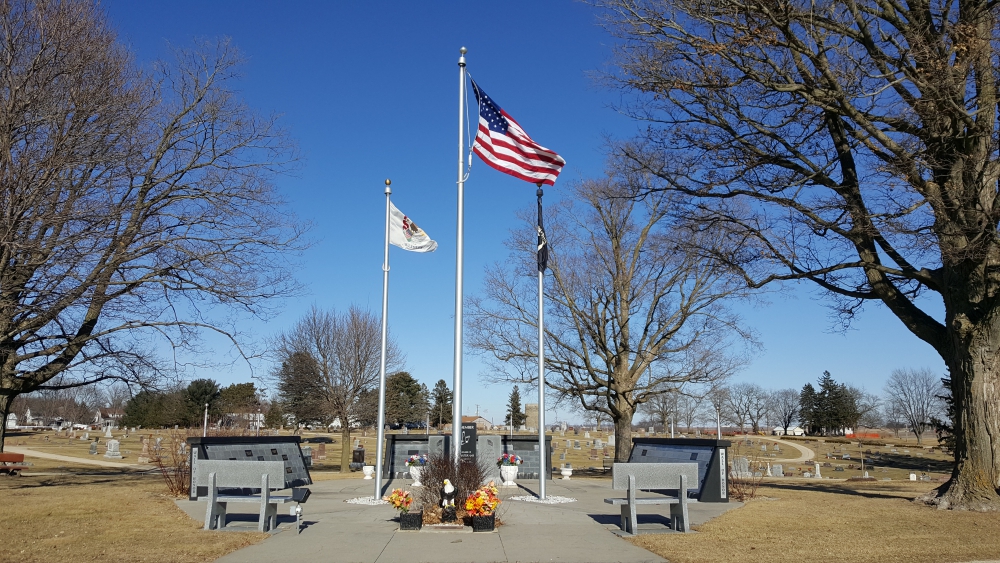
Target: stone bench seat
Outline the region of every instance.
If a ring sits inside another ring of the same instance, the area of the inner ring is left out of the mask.
[[[670,523],[673,530],[683,532],[690,531],[688,504],[693,501],[688,499],[687,490],[698,488],[698,463],[648,463],[618,462],[612,466],[612,489],[617,490],[627,490],[627,498],[605,498],[605,503],[621,507],[621,528],[624,533],[635,535],[637,531],[637,514],[636,507],[640,505],[670,505]],[[639,490],[652,490],[665,491],[667,496],[646,497],[640,498],[636,495]]]
[[[197,464],[198,474],[207,473],[207,478],[199,477],[198,482],[207,484],[205,530],[226,528],[228,503],[250,503],[260,505],[258,531],[266,532],[277,527],[277,509],[278,505],[297,501],[290,495],[273,495],[270,483],[277,483],[279,489],[284,487],[284,464],[280,461],[239,461],[205,460]],[[248,493],[244,494],[220,493],[220,489],[260,490],[259,494]]]

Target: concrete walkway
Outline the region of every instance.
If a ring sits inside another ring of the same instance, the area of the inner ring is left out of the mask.
[[[84,458],[41,452],[22,447],[16,447],[8,446],[4,448],[4,452],[24,454],[27,457],[33,457],[86,465],[91,465],[109,468],[134,469],[151,467],[147,465],[131,464],[107,461],[95,458]]]
[[[777,439],[769,437],[769,439],[781,444],[794,448],[800,452],[800,457],[793,459],[780,460],[784,463],[797,463],[809,461],[815,458],[815,452],[811,449],[794,442]]]
[[[399,531],[395,510],[388,505],[374,506],[347,504],[346,499],[373,495],[373,482],[359,479],[320,482],[311,486],[312,496],[303,507],[306,528],[297,536],[291,516],[280,517],[279,530],[264,542],[245,548],[219,559],[219,563],[291,561],[368,562],[526,562],[531,561],[661,563],[665,560],[616,536],[620,515],[618,508],[603,503],[603,498],[622,496],[611,490],[610,481],[597,479],[555,480],[547,484],[547,495],[577,498],[577,502],[553,505],[513,501],[505,501],[497,515],[504,523],[495,533]],[[640,507],[638,520],[640,533],[676,533],[669,530],[667,505],[653,507]],[[692,503],[690,511],[692,522],[697,525],[741,505],[737,503]],[[229,527],[244,530],[256,530],[256,511],[252,504],[229,506],[243,514],[233,514]],[[176,503],[193,519],[203,523],[206,502],[181,500]],[[530,494],[538,481],[530,481],[517,490],[501,489],[501,497]],[[404,485],[397,481],[388,485],[386,490]]]

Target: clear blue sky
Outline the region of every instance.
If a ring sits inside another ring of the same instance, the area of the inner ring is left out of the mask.
[[[252,107],[283,114],[282,121],[302,150],[304,162],[296,176],[277,179],[294,212],[314,224],[315,245],[304,255],[298,275],[309,294],[286,303],[283,313],[268,323],[247,322],[261,340],[287,328],[311,306],[344,309],[356,302],[380,314],[385,178],[393,179],[393,202],[440,243],[432,255],[390,250],[390,327],[406,354],[408,371],[430,387],[440,378],[452,383],[454,284],[455,271],[458,48],[466,45],[469,71],[479,84],[540,143],[560,153],[568,163],[547,200],[559,197],[559,185],[602,173],[604,136],[629,137],[642,126],[612,109],[620,94],[597,86],[589,74],[607,66],[613,39],[599,27],[592,7],[571,0],[480,2],[306,2],[194,1],[148,2],[105,0],[102,4],[125,42],[132,47],[142,65],[167,54],[167,45],[188,46],[192,40],[229,36],[249,60],[239,87]],[[878,392],[894,367],[928,367],[944,373],[943,363],[931,348],[908,333],[898,321],[878,305],[870,305],[851,331],[831,333],[832,322],[813,288],[790,286],[769,296],[769,306],[738,306],[748,324],[760,333],[765,350],[738,379],[754,381],[768,388],[800,387],[828,370],[840,381]],[[479,292],[484,267],[507,256],[503,241],[516,223],[514,211],[533,204],[535,186],[492,170],[476,158],[466,189],[465,294]],[[479,412],[499,423],[502,419],[509,387],[484,385],[479,378],[481,363],[466,351],[464,387],[464,414]],[[251,367],[237,361],[229,371],[200,372],[225,384],[250,380]],[[578,418],[567,413],[549,412],[546,421]],[[262,374],[269,366],[258,363],[253,370]]]

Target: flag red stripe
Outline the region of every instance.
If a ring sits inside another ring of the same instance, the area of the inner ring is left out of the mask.
[[[528,175],[521,172],[519,167],[510,167],[501,161],[495,160],[492,154],[484,151],[481,146],[476,145],[473,150],[476,154],[478,154],[485,163],[497,170],[522,180],[534,183],[542,182],[542,184],[553,185],[558,174],[546,173],[535,173]]]
[[[524,145],[516,144],[517,139],[497,134],[492,134],[485,126],[481,125],[476,138],[476,145],[500,159],[533,170],[546,170],[551,171],[558,175],[565,162],[560,157],[554,153],[540,154],[536,152],[528,153],[524,150]]]

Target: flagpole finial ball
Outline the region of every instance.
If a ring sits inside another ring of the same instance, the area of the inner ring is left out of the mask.
[[[392,185],[391,184],[391,180],[390,179],[386,179],[385,181],[385,185],[388,186]]]
[[[460,54],[465,55],[467,52],[466,46],[465,48],[464,46],[460,48]]]

